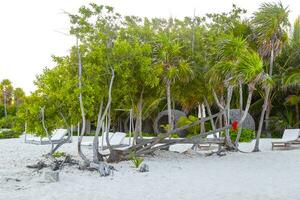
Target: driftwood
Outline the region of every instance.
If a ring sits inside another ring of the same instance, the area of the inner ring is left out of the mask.
[[[25,166],[28,168],[40,170],[46,167],[48,167],[48,165],[43,161],[39,161],[35,164]]]
[[[91,162],[89,167],[87,169],[91,171],[95,171],[94,170],[98,171],[101,177],[104,176],[108,176],[112,174],[116,169],[114,167],[103,162],[97,163]]]
[[[53,160],[51,156],[50,158],[48,153],[46,156],[46,160],[45,161],[43,160],[38,161],[36,164],[28,165],[25,167],[33,169],[40,170],[44,168],[51,167],[49,168],[53,171],[57,171],[62,169],[66,164],[71,165],[76,165],[80,164],[76,160],[72,159],[70,155],[67,155],[64,157],[65,158],[60,160],[56,159]]]
[[[149,166],[146,164],[142,164],[140,168],[139,167],[139,172],[149,172]]]
[[[225,156],[226,155],[226,151],[223,147],[223,149],[219,149],[218,151],[212,151],[205,154],[205,156],[210,156],[215,154],[221,157],[221,156]]]

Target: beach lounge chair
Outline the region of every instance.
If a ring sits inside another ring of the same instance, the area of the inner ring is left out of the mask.
[[[283,147],[287,149],[288,147],[289,149],[292,144],[300,144],[300,141],[298,140],[300,131],[300,129],[285,129],[285,130],[281,139],[272,140],[272,150],[276,147]]]
[[[63,140],[67,140],[66,142],[70,143],[72,142],[72,138],[71,136],[68,140],[68,130],[66,129],[55,129],[52,134],[51,138],[51,142],[48,138],[42,137],[35,137],[37,136],[32,137],[28,137],[26,133],[25,136],[25,143],[41,145],[51,144],[57,144],[63,141]]]
[[[202,143],[204,144],[199,144],[198,147],[200,149],[209,149],[211,147],[212,143]],[[205,138],[211,139],[215,139],[215,138],[214,134],[210,134],[211,135],[209,135]],[[216,138],[220,138],[220,135],[218,131],[216,134],[215,132],[215,135],[218,137]]]
[[[124,142],[126,135],[126,133],[120,132],[116,132],[114,133],[110,132],[108,133],[110,145],[114,147],[123,147],[128,145],[124,143]],[[99,137],[99,145],[100,149],[102,146],[104,150],[105,149],[107,148],[106,137],[106,132],[104,132],[102,136]],[[93,144],[93,142],[82,142],[81,145],[84,146],[92,146]]]

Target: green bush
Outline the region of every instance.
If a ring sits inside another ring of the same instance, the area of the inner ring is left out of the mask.
[[[130,158],[130,159],[133,164],[135,168],[138,168],[144,160],[144,158],[142,157],[138,157],[135,155],[136,154],[132,152]]]
[[[5,130],[0,130],[0,139],[5,139],[14,138],[18,138],[21,134],[22,133],[14,131],[12,130],[9,129]]]
[[[0,127],[5,128],[9,128],[9,129],[13,127],[15,123],[15,117],[10,115],[6,116],[8,117],[2,117],[0,120]]]
[[[242,131],[239,142],[248,142],[252,141],[255,137],[255,131],[251,130],[252,129],[243,128]],[[230,136],[232,141],[234,142],[236,139],[238,132],[239,131],[233,131],[231,128],[230,132]]]
[[[57,151],[58,152],[53,153],[53,157],[56,158],[64,157],[66,154],[65,152],[61,152]]]

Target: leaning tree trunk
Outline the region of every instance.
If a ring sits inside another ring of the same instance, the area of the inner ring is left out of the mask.
[[[227,103],[225,111],[226,111],[224,116],[225,118],[225,126],[229,126],[230,124],[230,105],[233,91],[233,87],[231,86],[230,85],[227,89],[227,100],[226,104]],[[225,138],[229,149],[233,149],[234,148],[234,144],[233,146],[230,136],[230,134],[229,129],[226,129],[225,132]]]
[[[266,86],[265,91],[265,97],[263,106],[260,118],[259,125],[256,137],[256,141],[255,146],[253,150],[253,152],[258,152],[259,150],[259,138],[260,140],[263,125],[264,117],[265,117],[265,113],[267,109],[268,105],[268,101],[270,93],[270,86]]]
[[[167,131],[173,130],[174,127],[173,126],[172,108],[171,107],[171,83],[169,79],[167,77],[166,79],[166,90],[167,102],[168,116],[169,130]]]
[[[77,44],[78,62],[78,68],[79,90],[80,90],[79,99],[81,113],[82,121],[82,127],[80,136],[78,138],[78,142],[77,147],[79,156],[82,158],[86,165],[88,165],[90,162],[87,158],[83,153],[81,149],[81,144],[85,131],[86,121],[84,108],[82,96],[82,69],[81,56],[78,44],[78,38],[77,40]]]
[[[207,109],[208,116],[211,117],[212,115],[211,111],[210,106],[205,96],[204,98],[204,102]],[[216,128],[215,123],[213,118],[210,118],[210,121],[212,129],[213,130],[217,129]],[[217,138],[217,136],[218,135],[214,134],[214,138]]]
[[[252,98],[255,87],[255,82],[248,84],[248,95],[246,104],[245,108],[244,113],[241,118],[240,121],[241,121],[240,123],[242,128],[242,124],[246,117],[249,111],[249,110],[251,103]],[[240,138],[241,132],[239,131],[235,142],[235,146],[238,147],[238,143]]]
[[[239,82],[239,100],[240,104],[239,102],[240,106],[239,104],[240,110],[240,118],[242,118],[243,106],[243,86],[241,80]],[[235,147],[238,147],[238,143],[242,132],[242,124],[240,124],[240,126],[238,130],[238,133],[236,139],[234,143]]]
[[[270,137],[272,137],[271,133],[269,129],[269,124],[271,123],[269,123],[271,111],[272,107],[271,106],[272,101],[271,103],[270,95],[268,95],[267,104],[267,108],[265,118],[265,128],[267,132],[267,136]],[[272,45],[270,59],[270,63],[269,76],[272,77],[273,70],[274,56],[274,45],[272,42],[271,47]],[[271,93],[271,87],[269,93]]]
[[[54,145],[52,141],[51,136],[49,134],[45,124],[45,117],[44,110],[45,112],[45,107],[41,107],[41,109],[40,109],[42,120],[41,118],[43,128],[49,141],[51,145],[51,149],[50,154],[52,155],[54,147]]]
[[[96,132],[93,143],[93,161],[97,163],[100,161],[98,160],[102,160],[102,158],[98,151],[99,147],[99,142],[98,138],[100,130],[103,129],[104,131],[104,127],[102,127],[105,118],[109,113],[109,125],[110,123],[110,110],[112,99],[112,94],[111,96],[114,78],[115,76],[113,68],[112,71],[112,76],[110,82],[108,94],[108,101],[105,109],[101,117],[102,109],[102,102],[101,105],[100,110],[98,116]],[[108,147],[110,147],[110,144],[108,139],[109,131],[109,127],[107,131],[106,129],[106,133],[107,139],[106,137]]]

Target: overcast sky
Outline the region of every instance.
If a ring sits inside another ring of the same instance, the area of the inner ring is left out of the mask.
[[[1,0],[0,5],[0,80],[6,78],[10,79],[15,87],[21,87],[28,93],[34,90],[33,82],[36,75],[42,72],[43,68],[53,66],[51,55],[66,55],[70,47],[75,44],[75,39],[61,33],[68,33],[69,21],[67,16],[63,14],[63,10],[73,13],[82,5],[86,5],[90,2],[95,2],[99,4],[110,5],[114,7],[119,14],[153,17],[177,17],[192,16],[195,8],[197,15],[202,16],[206,13],[230,11],[233,3],[248,10],[249,17],[255,11],[264,0],[161,0],[97,0],[93,1],[81,0],[19,0]],[[300,13],[300,0],[281,0],[285,6],[289,6],[290,14],[290,20],[293,21]]]

